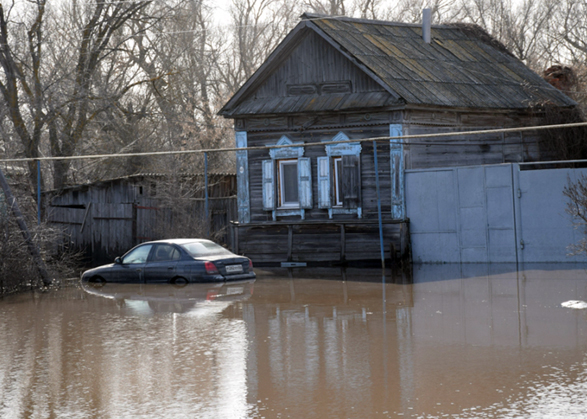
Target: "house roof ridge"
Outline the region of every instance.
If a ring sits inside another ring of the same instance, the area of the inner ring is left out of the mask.
[[[301,19],[306,21],[319,20],[335,20],[368,24],[409,27],[419,28],[423,27],[421,23],[412,23],[382,20],[362,18],[357,18],[345,16],[336,16],[317,13],[305,12],[300,17]],[[450,24],[433,24],[432,27],[437,28],[453,29],[454,27]]]

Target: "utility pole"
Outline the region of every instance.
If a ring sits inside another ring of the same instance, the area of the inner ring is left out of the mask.
[[[52,281],[50,277],[45,264],[42,258],[38,247],[33,241],[23,216],[20,210],[16,200],[1,169],[0,170],[0,185],[6,198],[7,204],[11,209],[14,215],[30,253],[37,267],[38,271],[45,286],[50,285]]]

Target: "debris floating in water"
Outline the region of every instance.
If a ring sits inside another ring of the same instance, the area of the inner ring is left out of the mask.
[[[563,302],[561,305],[564,307],[576,309],[587,309],[587,302],[578,300],[568,300],[570,301]]]

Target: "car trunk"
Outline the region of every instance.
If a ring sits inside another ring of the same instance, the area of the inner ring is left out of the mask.
[[[211,256],[206,259],[215,264],[221,275],[228,277],[232,275],[241,275],[249,272],[249,259],[244,257],[227,257],[223,255],[217,256]]]

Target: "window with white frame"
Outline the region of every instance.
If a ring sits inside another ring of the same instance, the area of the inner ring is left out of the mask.
[[[356,214],[360,219],[362,215],[361,196],[360,143],[354,143],[343,133],[341,132],[330,141],[334,142],[343,141],[345,142],[325,146],[327,156],[317,158],[318,188],[318,208],[328,209],[330,219],[335,214]]]
[[[263,208],[267,211],[272,211],[272,216],[275,221],[277,216],[299,215],[304,218],[306,209],[312,208],[312,188],[310,158],[303,157],[304,151],[303,142],[297,147],[274,148],[270,150],[271,159],[262,161],[263,195]],[[295,144],[284,135],[276,145],[291,145]]]
[[[299,208],[299,195],[298,172],[298,159],[288,159],[286,160],[280,160],[277,162],[278,178],[278,187],[279,207],[284,208]]]

